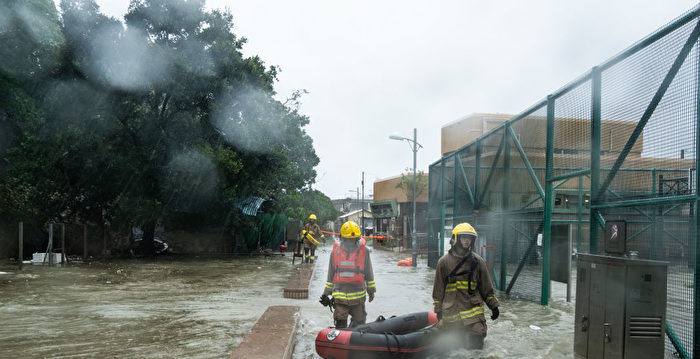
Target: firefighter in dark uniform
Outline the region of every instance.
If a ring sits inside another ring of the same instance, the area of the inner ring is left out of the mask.
[[[499,317],[499,300],[495,297],[492,281],[485,262],[480,256],[473,252],[477,234],[476,230],[468,223],[461,223],[454,227],[450,241],[451,247],[448,253],[439,259],[436,270],[433,291],[434,309],[440,321],[438,326],[459,335],[464,347],[475,349],[481,349],[487,332],[486,320],[484,314],[484,304],[490,308],[492,321]]]
[[[303,228],[302,233],[302,237],[304,245],[304,259],[305,263],[314,263],[315,259],[316,259],[315,252],[316,249],[319,244],[319,239],[325,242],[324,235],[321,230],[319,226],[316,222],[317,218],[315,214],[311,214],[309,217],[309,221]]]

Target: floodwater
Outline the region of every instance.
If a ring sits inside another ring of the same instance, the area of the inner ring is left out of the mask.
[[[547,307],[531,302],[505,298],[497,296],[501,302],[499,319],[495,321],[487,319],[488,331],[483,350],[458,350],[450,354],[447,358],[573,358],[574,304],[565,302],[565,285],[561,291],[553,292],[551,305]],[[427,267],[425,258],[419,258],[419,265],[415,267],[396,266],[396,263],[408,255],[377,250],[371,252],[377,290],[374,302],[365,304],[368,315],[367,320],[372,321],[379,315],[386,317],[421,311],[433,310],[432,287],[435,271]],[[301,320],[297,336],[297,345],[293,354],[294,359],[320,358],[315,352],[314,340],[319,330],[333,325],[332,315],[328,309],[317,303],[325,285],[329,252],[326,248],[322,252],[310,286],[310,299],[302,305]],[[486,308],[486,315],[490,318],[490,311]]]
[[[75,264],[60,268],[25,265],[21,272],[7,262],[0,265],[0,300],[0,358],[75,358],[98,357],[121,358],[228,358],[269,305],[297,305],[301,307],[294,359],[316,358],[314,340],[318,331],[332,324],[332,313],[318,303],[326,278],[330,244],[318,250],[319,259],[312,280],[309,300],[282,299],[282,289],[293,269],[290,253],[286,256],[225,259],[200,258],[114,261],[110,263]],[[502,298],[501,317],[496,321],[488,320],[489,330],[483,351],[455,351],[449,358],[573,358],[573,304],[555,297],[548,308],[534,303]],[[417,268],[396,266],[396,262],[406,256],[375,249],[372,254],[377,290],[375,301],[367,303],[368,321],[378,317],[432,310],[431,294],[434,271],[426,267],[424,257]]]

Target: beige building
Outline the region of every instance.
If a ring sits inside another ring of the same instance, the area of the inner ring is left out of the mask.
[[[411,225],[413,213],[412,188],[407,191],[401,188],[397,188],[402,176],[401,175],[375,181],[373,185],[373,196],[374,201],[371,205],[374,222],[375,233],[389,235],[398,239],[403,239],[408,236],[412,230]],[[426,218],[427,214],[428,194],[428,173],[416,174],[423,178],[416,181],[419,185],[417,188],[418,195],[416,197],[416,221],[418,224],[416,228],[416,232],[427,233],[427,223]],[[412,173],[405,175],[412,178]],[[421,190],[420,183],[425,183]]]
[[[651,169],[665,168],[689,169],[694,167],[695,159],[684,159],[683,153],[661,155],[650,153],[644,153],[644,133],[640,135],[623,163],[621,168],[650,169],[649,171],[626,171],[617,174],[611,189],[617,184],[624,187],[625,191],[651,192],[652,182]],[[561,173],[570,172],[572,168],[590,167],[590,120],[583,119],[556,118],[554,122],[554,168],[562,168]],[[476,113],[446,124],[442,129],[441,149],[444,156],[474,141],[480,136],[492,130],[514,116],[499,114],[488,114]],[[546,117],[531,116],[513,124],[512,127],[533,168],[545,168]],[[600,160],[601,169],[611,168],[614,164],[638,123],[630,121],[603,121],[601,123],[601,149]],[[482,164],[492,162],[498,150],[501,138],[493,138],[482,143]],[[512,187],[520,183],[527,184],[529,189],[523,188],[519,191],[513,187],[512,192],[530,192],[533,188],[529,185],[532,181],[528,172],[525,169],[511,173]],[[559,192],[568,189],[577,192],[578,185],[577,181],[570,181],[558,187]],[[520,158],[520,154],[515,146],[511,146],[511,158]],[[585,177],[583,188],[590,188],[589,178]],[[463,165],[467,165],[469,160],[466,156],[462,156]],[[681,173],[671,173],[670,177],[677,178]]]
[[[396,187],[401,179],[401,175],[375,181],[373,185],[373,195],[374,202],[378,202],[388,200],[395,200],[399,203],[408,202],[412,201],[411,190],[409,190],[407,194],[403,189]],[[428,202],[428,191],[426,186],[421,193],[421,190],[416,198],[417,202]],[[423,178],[427,186],[428,175],[427,173],[423,173]],[[412,173],[406,175],[412,178]],[[421,176],[418,172],[416,176]],[[417,180],[418,184],[422,180]]]
[[[507,120],[512,118],[512,115],[504,114],[494,114],[474,113],[451,122],[445,125],[441,129],[441,152],[442,156],[452,152],[473,141],[484,134],[497,127]]]

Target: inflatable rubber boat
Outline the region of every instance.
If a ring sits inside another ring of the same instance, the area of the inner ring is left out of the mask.
[[[400,358],[413,358],[424,357],[430,353],[437,330],[433,325],[438,322],[435,312],[419,312],[384,319],[381,315],[377,321],[350,328],[341,329],[331,328],[324,329],[319,332],[315,341],[316,351],[322,358],[329,359]]]

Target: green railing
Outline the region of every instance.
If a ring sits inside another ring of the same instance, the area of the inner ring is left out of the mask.
[[[627,248],[638,252],[640,257],[669,261],[668,301],[677,304],[667,308],[667,349],[685,357],[699,358],[700,344],[696,333],[700,327],[700,316],[697,309],[698,195],[700,184],[695,170],[698,166],[700,103],[700,45],[700,8],[695,8],[631,47],[581,76],[536,104],[455,151],[447,154],[430,166],[428,216],[430,232],[429,265],[434,266],[444,251],[444,234],[453,224],[466,221],[474,224],[482,240],[480,249],[493,269],[497,288],[512,295],[548,305],[552,291],[552,250],[560,251],[561,235],[574,238],[577,252],[601,253],[600,242],[606,220],[626,219],[627,223]],[[686,312],[692,306],[692,319]]]

